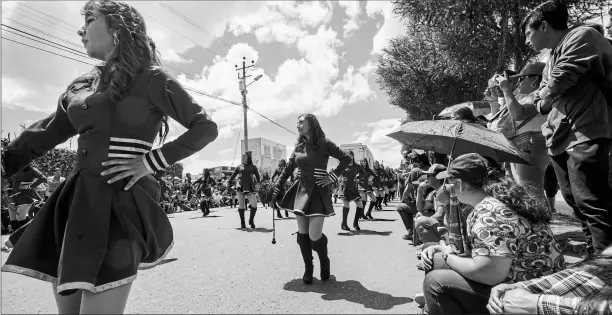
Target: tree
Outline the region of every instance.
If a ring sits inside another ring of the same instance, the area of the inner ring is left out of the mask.
[[[393,2],[394,12],[403,19],[407,34],[391,39],[388,46],[378,58],[377,81],[380,86],[389,96],[391,104],[406,110],[408,120],[429,120],[447,106],[467,101],[481,100],[488,80],[496,71],[512,68],[517,71],[536,54],[525,45],[524,35],[520,28],[522,20],[530,10],[544,1],[538,0],[405,0]],[[569,0],[571,23],[584,21],[599,15],[605,6],[607,0]]]

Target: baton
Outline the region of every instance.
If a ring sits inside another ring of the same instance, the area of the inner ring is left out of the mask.
[[[272,244],[276,244],[275,235],[275,221],[276,221],[274,217],[274,212],[275,208],[274,206],[277,206],[276,201],[277,200],[274,200],[274,204],[272,208],[271,211],[273,223],[273,233]]]

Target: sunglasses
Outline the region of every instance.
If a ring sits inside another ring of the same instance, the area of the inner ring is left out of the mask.
[[[518,83],[521,83],[525,78],[536,77],[541,77],[538,75],[527,75],[519,77],[518,78]]]

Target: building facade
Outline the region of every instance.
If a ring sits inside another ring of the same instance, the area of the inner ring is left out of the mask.
[[[287,159],[287,149],[285,145],[262,138],[255,138],[253,139],[248,139],[248,150],[252,152],[253,163],[258,169],[261,177],[265,173],[269,173],[270,177],[278,165],[278,162],[282,159]],[[245,152],[244,140],[241,140],[241,153]]]
[[[360,161],[364,158],[368,161],[368,164],[372,167],[374,160],[373,155],[367,146],[360,143],[354,144],[343,144],[339,147],[344,151],[353,151],[356,163]],[[334,169],[338,166],[339,162],[336,158],[330,157],[328,164],[328,170]]]

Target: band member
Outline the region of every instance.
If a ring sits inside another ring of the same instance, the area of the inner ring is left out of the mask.
[[[295,181],[278,203],[280,207],[294,213],[296,216],[298,227],[297,242],[300,248],[305,265],[305,272],[303,276],[304,283],[308,284],[312,283],[313,265],[313,250],[318,253],[321,271],[320,276],[322,281],[330,278],[330,263],[327,246],[328,240],[322,231],[325,218],[334,215],[330,184],[338,181],[338,177],[350,163],[351,158],[336,146],[331,140],[327,139],[316,117],[311,114],[305,114],[298,118],[297,127],[299,135],[294,151],[274,190],[272,201],[275,205],[282,186],[295,168],[299,168],[299,180]],[[326,173],[329,156],[339,159],[339,165],[332,172]]]
[[[368,159],[363,158],[360,162],[363,172],[359,177],[359,191],[361,199],[364,203],[366,202],[368,197],[371,199],[368,210],[364,216],[362,212],[362,219],[373,219],[371,213],[373,208],[376,203],[376,199],[373,193],[373,188],[370,182],[371,182],[370,178],[372,178],[376,175],[369,166]]]
[[[16,174],[11,177],[13,185],[12,187],[13,201],[16,208],[9,208],[10,223],[14,232],[28,223],[30,219],[27,215],[29,210],[34,202],[42,200],[41,196],[36,191],[36,187],[42,183],[47,181],[46,177],[37,169],[29,165],[26,166],[26,167]]]
[[[257,209],[257,202],[256,185],[260,180],[259,172],[257,168],[252,161],[251,151],[242,154],[242,164],[237,167],[229,179],[227,185],[232,182],[237,178],[236,192],[238,200],[238,210],[241,222],[241,228],[246,228],[245,220],[246,202],[248,199],[250,212],[249,224],[251,228],[255,228],[254,220]]]
[[[77,32],[89,56],[105,63],[73,81],[59,98],[56,112],[33,124],[12,141],[3,152],[2,167],[7,176],[12,176],[36,158],[72,137],[79,135],[75,168],[28,225],[11,236],[14,247],[2,270],[52,282],[59,314],[123,313],[131,287],[139,269],[153,267],[160,263],[173,245],[173,231],[169,219],[160,207],[160,189],[152,174],[194,154],[216,139],[218,127],[178,82],[163,70],[154,43],[148,35],[142,15],[127,3],[107,1],[87,1],[82,11],[85,25]],[[164,144],[168,129],[168,116],[177,121],[188,130],[173,141]],[[162,146],[153,150],[153,143],[159,133]]]
[[[382,210],[381,203],[383,198],[384,192],[382,181],[384,176],[382,167],[378,161],[374,161],[373,170],[374,174],[372,182],[372,187],[373,193],[376,199],[374,205],[369,206],[378,210]]]
[[[204,197],[200,204],[200,207],[204,217],[210,214],[210,206],[212,195],[212,188],[217,185],[212,177],[211,177],[209,169],[204,169],[202,177],[197,180],[194,184],[196,187],[197,195],[200,196],[204,195]]]
[[[351,231],[347,224],[347,220],[350,209],[350,201],[354,202],[356,205],[356,210],[353,222],[353,226],[355,230],[360,230],[358,223],[359,219],[363,216],[363,206],[358,187],[358,182],[360,175],[365,173],[365,172],[360,165],[354,162],[354,152],[349,150],[348,154],[351,159],[351,161],[345,170],[342,172],[341,179],[343,195],[343,213],[341,229],[348,231]]]
[[[278,167],[274,172],[272,176],[271,181],[273,184],[278,179],[279,179],[283,171],[286,167],[286,161],[283,159],[281,159],[278,164]],[[280,209],[277,205],[273,204],[272,203],[272,207],[276,209],[278,218],[282,218],[281,214]],[[281,189],[281,190],[279,194],[284,195],[286,187],[289,186],[286,184],[279,188]],[[292,181],[294,180],[293,175],[294,174],[290,174],[289,178],[291,182]],[[289,213],[286,209],[285,212],[286,217],[289,217]]]

